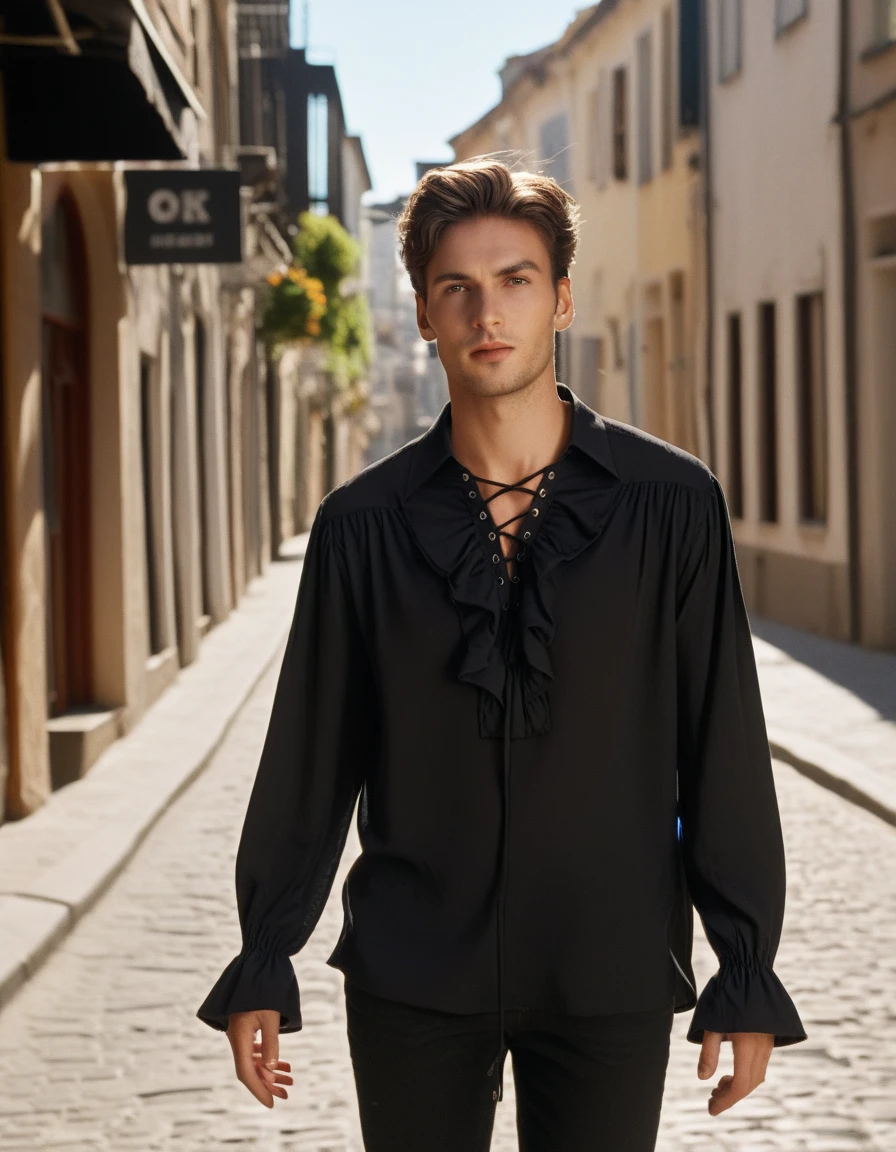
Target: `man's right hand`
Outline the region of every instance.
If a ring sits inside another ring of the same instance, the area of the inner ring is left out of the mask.
[[[262,1104],[269,1108],[273,1107],[275,1095],[283,1099],[289,1098],[284,1084],[293,1085],[293,1078],[288,1074],[291,1070],[291,1064],[279,1060],[279,1035],[280,1013],[276,1010],[266,1009],[255,1011],[230,1014],[227,1035],[231,1044],[237,1077]],[[260,1043],[254,1039],[260,1029],[262,1038]]]

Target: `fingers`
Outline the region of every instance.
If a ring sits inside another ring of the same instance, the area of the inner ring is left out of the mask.
[[[269,1085],[292,1085],[294,1081],[292,1076],[288,1074],[292,1070],[289,1062],[282,1060],[273,1061],[269,1068],[263,1058],[262,1044],[256,1041],[253,1046],[253,1058],[256,1063],[258,1072]],[[288,1098],[286,1092],[281,1092],[272,1086],[270,1090],[283,1098]]]
[[[705,1030],[698,1065],[698,1078],[705,1079],[715,1074],[718,1062],[723,1033]]]
[[[750,1093],[764,1081],[768,1060],[774,1045],[774,1036],[762,1033],[726,1033],[731,1038],[734,1057],[734,1074],[722,1076],[712,1092],[708,1104],[708,1110],[711,1115],[717,1115],[731,1107]]]
[[[284,1099],[288,1095],[282,1086],[284,1082],[292,1083],[291,1077],[284,1077],[279,1069],[283,1065],[289,1071],[289,1065],[279,1061],[278,1052],[279,1043],[278,1034],[280,1015],[277,1010],[260,1010],[260,1011],[231,1014],[227,1034],[231,1044],[237,1078],[267,1108],[273,1108],[275,1095]],[[260,1029],[262,1033],[262,1045],[255,1044],[255,1035]],[[265,1058],[271,1063],[265,1067]],[[273,1030],[273,1043],[270,1035]]]

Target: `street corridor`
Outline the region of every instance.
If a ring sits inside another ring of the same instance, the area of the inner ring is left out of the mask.
[[[326,911],[307,949],[296,958],[305,1022],[304,1031],[281,1037],[281,1058],[291,1061],[294,1080],[288,1099],[267,1110],[235,1079],[227,1037],[206,1027],[193,1014],[215,978],[240,945],[231,880],[238,834],[266,725],[280,658],[261,679],[207,768],[153,828],[122,875],[0,1015],[0,1148],[5,1152],[129,1152],[257,1149],[262,1152],[362,1152],[344,1023],[341,973],[324,965],[341,927],[340,883],[357,851],[354,828]],[[676,1017],[658,1152],[895,1152],[896,1129],[896,829],[802,776],[783,762],[775,765],[788,857],[788,905],[784,936],[776,967],[799,1007],[809,1038],[805,1043],[774,1051],[766,1080],[754,1094],[716,1118],[708,1115],[705,1104],[718,1078],[730,1070],[727,1044],[715,1078],[704,1083],[695,1076],[699,1047],[684,1040],[690,1012]],[[493,1152],[516,1150],[512,1069],[508,1058],[505,1100],[498,1105]],[[701,986],[716,966],[698,923],[694,963]]]

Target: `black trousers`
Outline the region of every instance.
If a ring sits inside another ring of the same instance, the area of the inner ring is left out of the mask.
[[[672,1004],[659,1010],[594,1016],[571,1016],[531,1009],[505,1009],[505,1039],[512,1061],[520,1152],[653,1152],[656,1143],[673,1020]],[[429,1010],[377,997],[345,981],[348,1038],[359,1105],[365,1152],[486,1152],[490,1148],[496,1107],[507,1107],[508,1096],[498,1103],[491,1097],[496,1078],[486,1075],[495,1051],[498,1012],[465,1015]]]

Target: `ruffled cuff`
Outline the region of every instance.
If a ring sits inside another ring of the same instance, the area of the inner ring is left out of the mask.
[[[302,1028],[299,991],[294,969],[288,954],[248,948],[236,956],[227,966],[196,1013],[197,1017],[215,1029],[226,1031],[231,1013],[276,1008],[280,1013],[279,1033],[295,1032]]]
[[[705,1029],[722,1033],[739,1032],[757,1032],[774,1034],[774,1047],[790,1045],[805,1040],[807,1036],[795,1006],[776,973],[767,963],[751,966],[737,962],[722,964],[718,972],[710,978],[697,1001],[687,1037],[690,1042],[702,1043]]]

